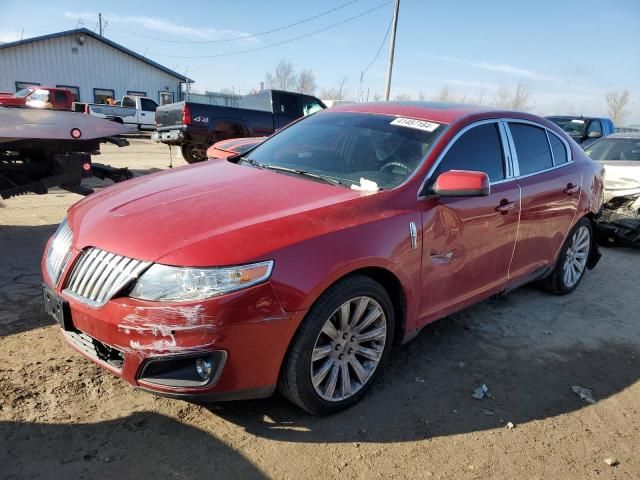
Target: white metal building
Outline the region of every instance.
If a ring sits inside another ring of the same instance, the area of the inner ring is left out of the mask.
[[[162,104],[181,100],[182,84],[192,80],[99,35],[85,28],[81,28],[4,44],[0,44],[0,91],[15,91],[30,85],[70,88],[79,101],[101,103],[109,96],[118,99],[127,94],[136,94],[149,97]]]

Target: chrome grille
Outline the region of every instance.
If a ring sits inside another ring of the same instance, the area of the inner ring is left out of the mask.
[[[48,249],[45,263],[49,277],[55,286],[59,283],[60,277],[70,258],[71,254],[72,232],[68,225],[66,218],[59,226],[53,237]]]
[[[137,278],[151,263],[145,262],[105,251],[101,249],[92,247],[85,250],[78,258],[66,283],[64,293],[76,299],[81,302],[94,307],[102,306],[127,285]]]

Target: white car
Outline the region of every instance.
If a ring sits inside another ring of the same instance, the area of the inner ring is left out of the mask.
[[[585,153],[593,159],[603,164],[605,168],[605,175],[604,208],[600,223],[602,230],[609,242],[617,239],[640,245],[640,132],[613,134],[598,140],[585,149]]]

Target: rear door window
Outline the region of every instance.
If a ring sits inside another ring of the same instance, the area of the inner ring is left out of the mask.
[[[282,113],[282,114],[295,116],[299,115],[298,100],[297,96],[288,94],[280,93],[279,96],[279,105],[280,107],[278,113]]]
[[[548,138],[552,148],[554,165],[559,165],[568,162],[567,150],[564,143],[554,134],[547,130]]]
[[[467,131],[459,138],[453,144],[447,152],[431,177],[431,183],[435,182],[438,175],[451,170],[465,170],[485,172],[493,182],[502,180],[506,178],[504,157],[502,145],[497,123],[488,123],[474,127]]]
[[[144,111],[151,112],[155,112],[158,106],[156,102],[150,99],[145,98],[141,98],[140,100],[141,106],[141,110]]]
[[[64,105],[67,101],[67,96],[66,92],[58,90],[54,90],[54,98],[55,104],[60,104]]]
[[[514,142],[518,160],[520,175],[525,175],[548,169],[553,167],[553,161],[545,129],[527,124],[509,122],[509,128]]]
[[[121,105],[122,107],[131,108],[136,108],[136,103],[134,98],[132,97],[125,96],[122,100]]]

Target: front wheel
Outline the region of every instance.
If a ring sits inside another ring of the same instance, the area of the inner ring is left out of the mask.
[[[587,268],[593,242],[593,233],[591,223],[587,218],[583,218],[576,225],[568,236],[561,250],[556,266],[550,275],[542,281],[542,285],[546,290],[559,295],[563,295],[571,292],[576,289],[583,277]]]
[[[334,413],[347,408],[358,402],[371,386],[390,350],[394,331],[394,311],[389,295],[380,284],[366,276],[353,276],[336,283],[323,294],[310,310],[293,340],[280,376],[279,385],[281,391],[291,401],[310,413],[320,415]]]
[[[195,145],[183,144],[181,147],[181,151],[182,155],[186,162],[190,164],[197,163],[203,161],[207,159],[206,154],[206,150],[203,148]]]

